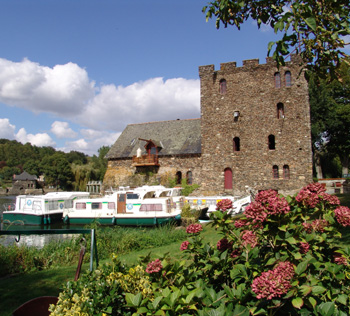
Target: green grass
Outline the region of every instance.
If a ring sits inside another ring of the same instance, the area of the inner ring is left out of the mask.
[[[74,266],[67,266],[48,270],[33,272],[26,274],[19,274],[8,277],[0,278],[0,316],[11,316],[13,311],[22,304],[31,299],[42,296],[58,296],[63,284],[74,279],[77,266],[77,262]],[[172,258],[179,259],[181,256],[180,246],[182,241],[177,241],[167,245],[153,248],[140,249],[126,254],[119,255],[120,260],[128,265],[133,265],[137,263],[140,256],[147,256],[151,251],[151,257],[156,258],[168,252]],[[211,227],[205,227],[202,234],[206,242],[216,243],[219,238],[219,234]],[[89,268],[89,264],[83,264],[82,273]],[[100,264],[107,261],[103,259]],[[89,257],[88,252],[85,257]]]

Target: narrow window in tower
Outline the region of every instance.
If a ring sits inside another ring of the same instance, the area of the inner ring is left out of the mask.
[[[181,171],[178,171],[176,174],[176,184],[181,184],[182,182],[182,175]]]
[[[279,178],[279,174],[278,167],[277,165],[274,165],[272,169],[272,173],[273,179],[277,179]]]
[[[291,87],[291,73],[290,71],[286,71],[285,74],[285,86],[287,87]]]
[[[226,82],[226,80],[225,79],[221,79],[219,84],[219,88],[220,94],[226,94],[227,87]]]
[[[233,151],[235,152],[240,151],[240,138],[238,137],[234,137],[233,140]]]
[[[275,88],[280,88],[281,86],[281,77],[279,72],[277,72],[274,74],[275,84]]]
[[[285,117],[284,112],[284,107],[283,103],[278,103],[277,106],[277,118],[280,119]]]
[[[290,179],[290,172],[289,167],[288,165],[284,165],[283,168],[283,178],[286,179]]]
[[[275,150],[275,136],[273,135],[269,135],[268,138],[268,146],[269,150]]]

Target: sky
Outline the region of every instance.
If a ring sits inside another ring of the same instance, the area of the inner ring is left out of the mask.
[[[194,0],[0,0],[0,137],[38,146],[50,146],[66,152],[73,150],[83,152],[88,155],[97,155],[100,147],[113,145],[122,131],[129,124],[200,117],[200,85],[198,71],[198,66],[215,64],[215,69],[220,69],[220,63],[235,61],[241,67],[243,60],[259,58],[260,63],[265,63],[268,43],[277,39],[272,29],[259,29],[251,20],[244,24],[240,31],[233,28],[215,28],[215,20],[206,21],[202,8],[208,1]]]

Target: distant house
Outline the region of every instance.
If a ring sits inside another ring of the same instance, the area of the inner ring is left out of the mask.
[[[27,189],[36,189],[37,187],[37,183],[38,179],[37,176],[33,175],[30,174],[25,171],[19,175],[15,175],[13,176],[12,185],[12,191],[16,191],[17,192],[22,193]]]

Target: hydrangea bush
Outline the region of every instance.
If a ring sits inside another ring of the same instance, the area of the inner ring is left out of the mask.
[[[77,292],[74,287],[67,288],[60,297],[58,308],[76,301],[81,301],[82,296],[90,297],[90,305],[96,306],[93,315],[158,315],[238,315],[242,316],[255,315],[302,315],[341,316],[350,315],[350,285],[349,248],[340,245],[341,228],[350,226],[350,208],[340,206],[337,197],[327,194],[321,184],[313,183],[304,188],[293,197],[282,197],[272,190],[263,191],[257,194],[255,199],[245,210],[243,216],[238,219],[231,216],[232,202],[226,199],[217,204],[217,211],[211,215],[213,225],[222,235],[215,245],[204,244],[201,235],[202,227],[199,223],[189,225],[186,229],[188,237],[180,246],[185,260],[172,262],[167,256],[151,261],[149,256],[143,258],[138,268],[141,272],[134,276],[133,272],[125,269],[111,275],[110,267],[103,280],[91,274],[90,275],[103,291],[103,304],[97,305],[87,293],[95,292],[88,283]],[[127,275],[131,286],[126,286],[123,282]],[[111,277],[114,281],[108,282]]]

